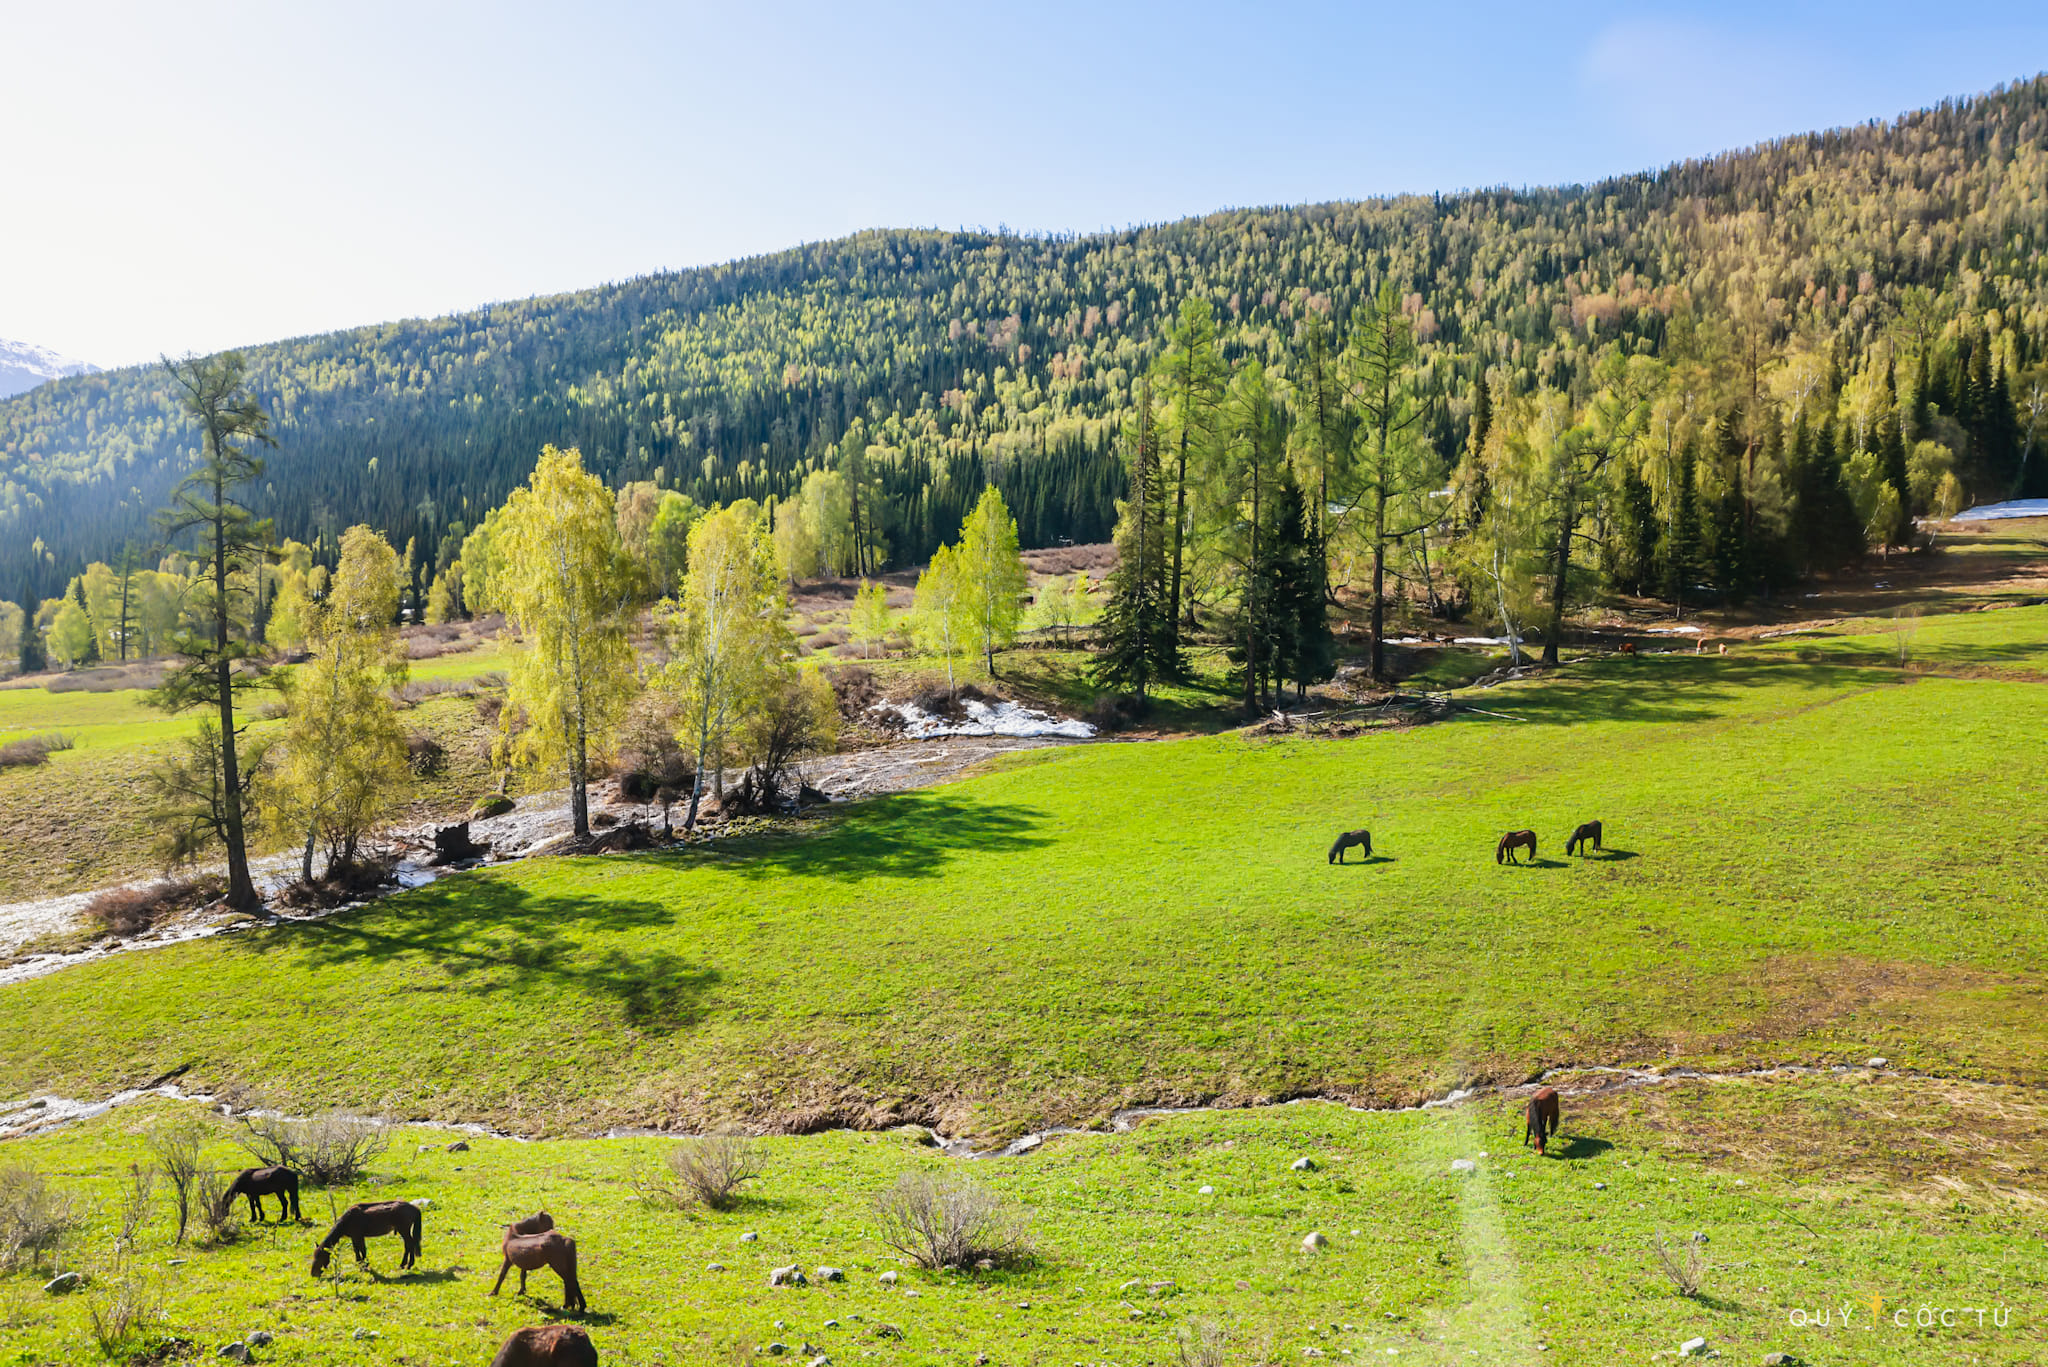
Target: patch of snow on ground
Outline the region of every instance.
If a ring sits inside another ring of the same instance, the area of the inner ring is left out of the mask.
[[[965,702],[966,720],[957,722],[938,717],[911,703],[878,703],[874,710],[893,712],[903,719],[905,736],[916,740],[948,736],[979,736],[1093,738],[1097,728],[1076,719],[1061,718],[1028,708],[1011,700],[990,705],[974,699]]]
[[[1702,628],[1696,625],[1682,625],[1680,626],[1658,627],[1651,627],[1644,629],[1650,634],[1698,634],[1702,633]]]
[[[2024,518],[2048,517],[2048,499],[2028,499],[2004,502],[1971,508],[1955,515],[1951,520],[1957,522],[1987,521]]]
[[[1475,637],[1456,637],[1454,644],[1465,645],[1504,646],[1510,643],[1507,637]]]

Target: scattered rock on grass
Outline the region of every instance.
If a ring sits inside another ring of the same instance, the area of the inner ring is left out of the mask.
[[[1214,1188],[1212,1185],[1203,1185],[1199,1190],[1198,1194],[1205,1196],[1214,1195]]]
[[[247,1335],[245,1341],[249,1346],[258,1348],[268,1346],[274,1342],[274,1336],[270,1331],[259,1329]]]
[[[1294,1161],[1290,1166],[1292,1171],[1313,1171],[1318,1166],[1312,1158],[1304,1156]]]
[[[899,1274],[892,1270],[881,1273],[878,1280],[881,1284],[893,1286],[899,1281]]]
[[[788,1352],[787,1345],[779,1341],[775,1341],[765,1345],[763,1351],[772,1356],[782,1356]]]
[[[1461,1158],[1451,1161],[1451,1170],[1455,1172],[1470,1172],[1476,1170],[1476,1163],[1470,1159]]]
[[[1695,1337],[1682,1343],[1679,1348],[1680,1356],[1694,1356],[1703,1352],[1707,1345],[1707,1340],[1703,1337]]]
[[[252,1362],[252,1358],[249,1348],[242,1341],[234,1341],[227,1344],[218,1349],[216,1354],[218,1358],[244,1363]]]
[[[798,1265],[790,1265],[784,1267],[776,1268],[771,1271],[769,1283],[772,1288],[787,1285],[800,1286],[808,1284],[806,1276]]]
[[[1866,1066],[1870,1068],[1883,1068],[1889,1066],[1889,1060],[1884,1057],[1873,1057],[1868,1060]]]
[[[758,1233],[750,1231],[742,1233],[739,1237],[739,1241],[743,1243],[749,1243],[757,1241],[759,1237]]]
[[[1763,1367],[1788,1367],[1792,1360],[1789,1354],[1781,1351],[1775,1351],[1765,1355],[1762,1359]]]
[[[726,1270],[725,1265],[717,1262],[712,1262],[707,1264],[705,1269],[707,1273],[718,1273]]]
[[[465,1140],[457,1140],[447,1145],[445,1151],[451,1153],[460,1153],[469,1152],[471,1148],[470,1144]]]
[[[85,1279],[84,1274],[76,1271],[60,1273],[42,1287],[46,1293],[56,1295],[69,1293],[84,1284]]]
[[[1151,1295],[1156,1298],[1161,1298],[1172,1295],[1177,1294],[1178,1290],[1177,1284],[1172,1281],[1162,1281],[1151,1284],[1148,1289]]]
[[[836,1267],[820,1266],[815,1269],[816,1276],[820,1281],[831,1282],[840,1282],[845,1280],[844,1270]]]
[[[1309,1252],[1319,1251],[1329,1246],[1329,1239],[1319,1231],[1310,1233],[1302,1240],[1302,1247],[1304,1251]]]

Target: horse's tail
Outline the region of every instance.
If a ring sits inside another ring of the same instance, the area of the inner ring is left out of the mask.
[[[561,1274],[564,1282],[564,1309],[572,1302],[579,1311],[587,1307],[581,1288],[577,1268],[577,1247],[573,1237],[564,1237],[564,1262]]]

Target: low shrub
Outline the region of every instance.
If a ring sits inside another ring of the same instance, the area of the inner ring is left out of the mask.
[[[0,1271],[11,1272],[38,1265],[52,1265],[63,1237],[82,1227],[86,1219],[83,1207],[72,1194],[53,1189],[41,1175],[21,1168],[0,1169]]]
[[[447,753],[445,748],[436,738],[424,732],[414,731],[407,734],[406,743],[408,764],[411,771],[416,777],[435,777],[444,773],[447,766]]]
[[[993,1191],[963,1176],[907,1173],[875,1200],[880,1240],[926,1269],[965,1269],[1018,1263],[1029,1256],[1029,1237],[1020,1217],[1014,1214]]]
[[[882,691],[872,671],[862,666],[847,666],[828,670],[826,676],[834,691],[842,718],[848,721],[860,721],[865,719],[871,707],[882,698]]]
[[[269,1114],[247,1114],[240,1117],[243,1128],[236,1141],[265,1166],[288,1166],[320,1186],[353,1183],[390,1144],[388,1129],[381,1120],[335,1111],[302,1120]]]
[[[103,1357],[110,1359],[126,1358],[147,1329],[163,1319],[163,1296],[160,1287],[140,1274],[124,1268],[122,1273],[103,1294],[95,1294],[89,1302],[88,1313],[93,1338]],[[191,1346],[173,1339],[167,1346]],[[172,1360],[167,1357],[154,1360]]]
[[[1705,1284],[1706,1264],[1699,1243],[1695,1240],[1686,1241],[1682,1246],[1682,1253],[1673,1249],[1667,1239],[1660,1235],[1653,1239],[1651,1247],[1654,1261],[1679,1295],[1690,1299],[1698,1296]]]
[[[16,739],[0,746],[0,768],[39,766],[47,762],[49,754],[73,748],[73,741],[58,732]]]
[[[739,1187],[761,1175],[758,1151],[752,1140],[740,1135],[718,1135],[683,1140],[665,1155],[666,1172],[636,1183],[644,1200],[680,1208],[697,1204],[721,1212],[739,1204]]]
[[[199,1224],[202,1246],[216,1247],[234,1242],[241,1233],[241,1220],[235,1202],[227,1198],[231,1182],[230,1176],[218,1170],[209,1168],[198,1171],[193,1186],[194,1216]]]
[[[109,889],[94,896],[82,910],[87,921],[107,933],[119,936],[132,936],[147,931],[165,918],[202,907],[225,896],[226,882],[216,874],[162,879],[151,883]]]

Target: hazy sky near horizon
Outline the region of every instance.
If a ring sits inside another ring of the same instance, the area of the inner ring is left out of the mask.
[[[1812,129],[1882,118],[2048,69],[2048,10],[2036,3],[1405,4],[1265,3],[830,4],[456,3],[0,3],[0,335],[110,366],[460,308],[759,253],[880,225],[1087,231],[1241,206],[1590,180]]]

